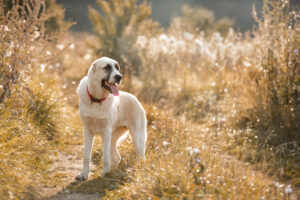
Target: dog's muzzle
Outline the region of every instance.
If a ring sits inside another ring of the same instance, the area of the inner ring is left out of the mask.
[[[120,83],[122,79],[122,75],[115,75],[115,77],[114,78],[116,83],[119,84],[120,84]]]

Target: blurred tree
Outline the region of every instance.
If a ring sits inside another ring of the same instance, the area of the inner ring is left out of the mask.
[[[96,53],[101,55],[110,57],[117,60],[124,67],[126,72],[130,75],[133,73],[139,73],[139,68],[141,64],[141,60],[138,54],[138,51],[134,44],[135,44],[138,33],[146,34],[154,28],[160,26],[148,18],[151,14],[151,7],[144,0],[141,4],[137,4],[137,0],[110,0],[106,1],[102,0],[98,0],[97,2],[102,11],[101,13],[90,7],[89,10],[89,17],[94,27],[93,28],[99,39],[99,46],[93,47],[96,49]]]
[[[70,27],[70,23],[64,20],[65,16],[65,9],[60,5],[56,3],[56,0],[44,0],[46,8],[46,13],[48,16],[48,18],[45,22],[45,32],[48,33],[54,32],[54,31],[62,29],[62,30],[66,30]],[[0,0],[0,4],[5,14],[13,8],[13,5],[18,5],[23,6],[24,2],[23,0]],[[31,6],[34,6],[35,1],[29,1],[31,2]]]
[[[223,35],[226,35],[230,27],[234,24],[233,20],[231,20],[227,18],[223,18],[217,21],[215,20],[215,16],[213,12],[210,10],[202,7],[192,8],[186,5],[184,5],[181,10],[182,16],[178,17],[175,17],[171,22],[171,26],[170,24],[171,31],[180,31],[189,32],[194,34],[198,34],[203,31],[204,31],[206,35],[208,35],[215,31],[219,32]]]

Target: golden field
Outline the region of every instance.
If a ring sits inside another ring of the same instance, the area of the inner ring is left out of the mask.
[[[103,13],[90,8],[89,12],[95,34],[67,31],[71,23],[54,18],[58,30],[54,31],[48,22],[53,18],[53,9],[62,10],[54,1],[25,0],[8,11],[2,10],[0,18],[1,57],[0,78],[0,160],[0,199],[261,199],[298,199],[300,180],[299,146],[300,136],[300,60],[299,56],[300,36],[299,10],[292,11],[289,7],[289,2],[265,0],[261,17],[257,17],[254,7],[253,16],[258,23],[252,31],[241,33],[231,28],[232,21],[226,19],[219,21],[210,20],[210,24],[200,25],[204,13],[212,13],[205,9],[183,7],[184,16],[173,19],[169,28],[162,28],[159,24],[150,19],[151,8],[147,3],[137,4],[135,0],[115,1],[97,1]],[[96,139],[92,156],[92,173],[87,181],[78,182],[73,179],[80,172],[83,150],[82,125],[79,118],[76,88],[80,80],[86,73],[92,61],[102,56],[109,56],[119,61],[124,78],[120,89],[135,94],[146,109],[148,124],[148,138],[146,150],[146,162],[136,161],[134,149],[129,136],[118,146],[122,157],[121,164],[105,177],[101,177],[102,154],[100,138]],[[200,26],[200,30],[194,28]]]

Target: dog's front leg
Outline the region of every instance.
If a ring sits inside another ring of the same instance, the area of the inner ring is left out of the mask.
[[[102,176],[106,175],[104,174],[111,170],[111,163],[110,154],[111,138],[111,132],[112,132],[110,128],[108,128],[104,133],[102,136],[103,152],[103,165]]]
[[[88,178],[89,172],[90,163],[91,157],[91,152],[93,144],[94,135],[92,135],[85,127],[84,129],[84,152],[83,167],[81,172],[76,178],[76,180],[86,180]]]

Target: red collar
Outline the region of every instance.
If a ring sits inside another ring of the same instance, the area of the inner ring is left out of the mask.
[[[87,85],[87,92],[90,99],[91,101],[91,105],[94,101],[96,103],[100,103],[101,105],[102,102],[106,100],[106,98],[98,99],[94,98],[90,93]]]

